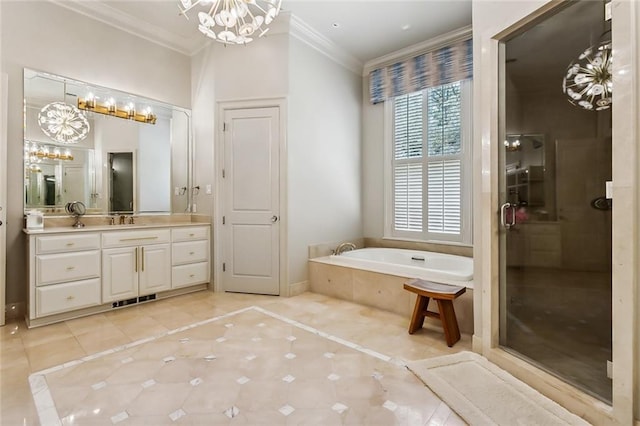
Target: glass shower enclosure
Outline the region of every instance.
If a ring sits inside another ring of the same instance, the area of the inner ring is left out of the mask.
[[[571,2],[503,43],[503,74],[502,109],[504,116],[500,152],[500,196],[498,213],[500,222],[500,343],[503,348],[605,402],[612,402],[612,384],[607,373],[612,354],[611,317],[611,214],[613,206],[606,189],[612,173],[611,128],[611,44],[610,21],[605,20],[604,3],[597,1]]]

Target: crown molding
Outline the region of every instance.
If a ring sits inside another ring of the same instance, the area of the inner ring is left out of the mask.
[[[200,50],[207,43],[206,39],[196,43],[190,40],[170,32],[159,26],[148,23],[112,7],[105,3],[96,1],[68,0],[47,0],[50,2],[59,6],[101,22],[108,25],[156,44],[185,55],[190,56]]]
[[[472,26],[466,26],[437,36],[428,40],[421,42],[415,44],[399,50],[368,61],[364,65],[361,75],[366,76],[372,71],[412,57],[438,49],[454,43],[460,41],[468,39],[472,37]]]
[[[359,75],[363,72],[363,63],[358,59],[321,34],[295,15],[292,14],[290,20],[290,35],[313,48],[338,64]]]

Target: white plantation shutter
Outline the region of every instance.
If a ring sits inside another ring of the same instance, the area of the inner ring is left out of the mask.
[[[392,236],[416,239],[446,241],[468,241],[469,229],[464,223],[469,212],[469,206],[465,204],[468,197],[463,184],[464,172],[469,156],[462,139],[470,132],[464,130],[471,124],[463,103],[470,92],[468,88],[464,90],[461,81],[449,84],[430,88],[423,91],[395,97],[393,101],[392,120],[393,127],[392,136],[391,210],[390,231]]]
[[[423,168],[421,163],[398,164],[394,171],[394,192],[395,196],[394,209],[395,230],[412,231],[422,231],[423,211],[423,189],[422,182]]]
[[[423,146],[423,94],[419,92],[397,97],[394,102],[394,149],[393,188],[394,198],[393,205],[394,229],[401,231],[421,232],[423,228],[423,166],[422,162]]]
[[[427,213],[428,232],[433,233],[460,234],[461,230],[461,202],[462,198],[461,175],[461,160],[429,161],[427,171],[428,178],[427,199],[427,203],[428,215]]]
[[[399,160],[413,158],[418,158],[422,156],[423,138],[423,96],[421,92],[396,97],[395,104],[394,129],[394,156],[395,160]]]

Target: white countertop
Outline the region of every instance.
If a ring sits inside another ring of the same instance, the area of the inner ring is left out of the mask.
[[[30,235],[65,233],[90,232],[115,231],[136,230],[159,228],[181,227],[204,226],[210,226],[210,223],[198,222],[181,222],[179,223],[138,224],[110,225],[90,225],[80,228],[73,228],[72,226],[58,227],[46,227],[42,229],[23,229],[23,233]]]

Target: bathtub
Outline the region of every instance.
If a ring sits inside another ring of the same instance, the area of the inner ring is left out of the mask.
[[[324,259],[325,263],[330,263],[338,265],[409,278],[418,278],[446,284],[453,284],[473,288],[473,260],[467,257],[429,252],[403,249],[383,248],[366,248],[345,252],[340,255],[331,255]]]
[[[467,291],[453,302],[461,333],[473,334],[473,260],[466,257],[414,250],[379,248],[365,248],[334,255],[309,259],[309,288],[312,292],[393,312],[406,317],[408,321],[413,311],[416,297],[413,293],[404,290],[403,285],[409,278],[420,278],[440,283],[467,287]],[[431,310],[438,309],[433,305]]]

